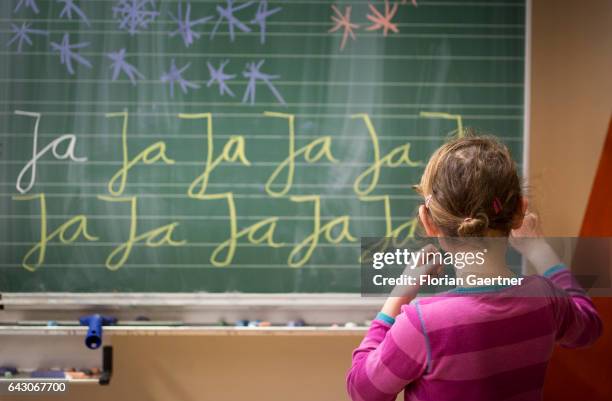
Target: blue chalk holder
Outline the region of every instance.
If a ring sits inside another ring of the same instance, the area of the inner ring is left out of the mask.
[[[88,330],[85,339],[85,344],[88,348],[92,349],[96,349],[100,347],[102,343],[102,326],[107,325],[113,325],[117,323],[117,319],[113,317],[108,317],[97,314],[86,316],[79,318],[80,325],[88,326]]]

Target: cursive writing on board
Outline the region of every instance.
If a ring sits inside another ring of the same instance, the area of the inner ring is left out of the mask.
[[[316,194],[292,195],[291,191],[297,166],[295,161],[303,159],[307,165],[325,161],[332,164],[342,164],[333,154],[333,137],[325,135],[316,137],[303,146],[296,147],[296,115],[277,112],[264,112],[262,117],[286,123],[288,141],[287,156],[278,163],[263,186],[266,195],[272,198],[285,198],[290,202],[303,204],[311,208],[310,217],[311,227],[296,244],[287,244],[277,240],[277,230],[280,224],[290,224],[275,216],[263,218],[245,227],[239,227],[234,192],[214,192],[209,190],[210,175],[225,163],[237,164],[248,169],[252,164],[247,155],[248,149],[244,135],[231,135],[218,152],[214,148],[213,113],[179,113],[176,118],[202,125],[205,148],[203,171],[184,189],[188,198],[201,202],[224,202],[228,212],[227,223],[229,235],[213,249],[209,259],[211,264],[218,267],[231,266],[240,242],[277,248],[291,246],[286,262],[288,266],[298,268],[307,264],[321,243],[335,244],[356,242],[358,237],[351,227],[351,215],[344,214],[322,222],[321,209],[321,196]],[[134,156],[130,156],[128,131],[129,111],[105,114],[108,119],[121,119],[121,165],[108,180],[106,187],[109,195],[97,195],[100,202],[129,204],[129,227],[124,240],[111,250],[104,263],[109,270],[114,271],[124,266],[139,243],[145,249],[165,246],[180,247],[189,244],[188,238],[181,238],[177,230],[180,225],[179,221],[171,221],[158,227],[142,232],[138,228],[138,196],[122,196],[129,183],[129,172],[138,165],[145,166],[160,163],[172,167],[176,162],[167,155],[167,144],[162,140],[147,146]],[[78,240],[93,242],[100,240],[88,226],[88,217],[83,214],[73,216],[54,228],[49,227],[45,193],[27,194],[36,183],[36,162],[50,150],[56,159],[87,164],[87,158],[74,155],[78,137],[73,134],[60,135],[41,150],[37,149],[38,131],[43,114],[17,110],[16,115],[34,118],[33,155],[17,177],[16,189],[22,194],[12,197],[16,201],[37,201],[40,212],[39,240],[23,255],[22,266],[31,272],[44,265],[47,245],[53,241],[69,246]],[[397,226],[393,224],[390,195],[371,195],[377,187],[382,169],[411,168],[422,166],[424,162],[411,159],[411,145],[407,142],[393,148],[386,153],[381,152],[378,135],[374,123],[368,114],[355,114],[347,117],[363,122],[369,136],[373,158],[354,180],[352,189],[360,202],[379,204],[384,218],[386,237],[409,239],[414,237],[417,221],[414,217]],[[462,133],[461,116],[442,113],[422,112],[423,117],[456,120],[458,134]],[[29,172],[30,180],[24,185],[24,175]],[[60,145],[66,146],[62,152]]]

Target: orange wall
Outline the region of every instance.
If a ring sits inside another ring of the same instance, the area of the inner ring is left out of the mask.
[[[533,0],[532,75],[530,162],[530,183],[536,208],[542,216],[545,233],[552,236],[603,235],[612,236],[612,221],[582,222],[590,202],[588,217],[598,219],[605,215],[600,207],[609,207],[610,200],[605,201],[596,196],[597,188],[592,188],[602,154],[612,110],[612,80],[610,76],[612,69],[612,2],[605,0],[572,1],[568,0]],[[588,399],[594,401],[612,400],[612,332],[612,298],[599,298],[594,300],[604,322],[604,336],[592,348],[580,350],[556,349],[549,368],[545,388],[545,401]],[[600,172],[597,185],[612,186],[612,181],[602,182],[601,176],[612,177],[612,171]],[[612,149],[606,149],[608,160]]]

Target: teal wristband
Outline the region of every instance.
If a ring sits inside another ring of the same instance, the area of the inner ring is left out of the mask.
[[[389,324],[392,325],[394,324],[395,320],[394,318],[382,312],[379,312],[376,316],[376,320],[379,320]]]
[[[559,264],[555,265],[550,268],[543,273],[543,276],[548,278],[549,277],[560,271],[565,270],[567,270],[566,266],[562,264]]]

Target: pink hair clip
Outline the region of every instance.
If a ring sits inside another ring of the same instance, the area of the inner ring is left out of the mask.
[[[432,197],[431,193],[430,195],[426,196],[425,201],[425,206],[428,210],[429,208]]]
[[[499,214],[502,210],[503,208],[500,199],[497,197],[495,197],[493,201],[493,207],[495,214]]]

